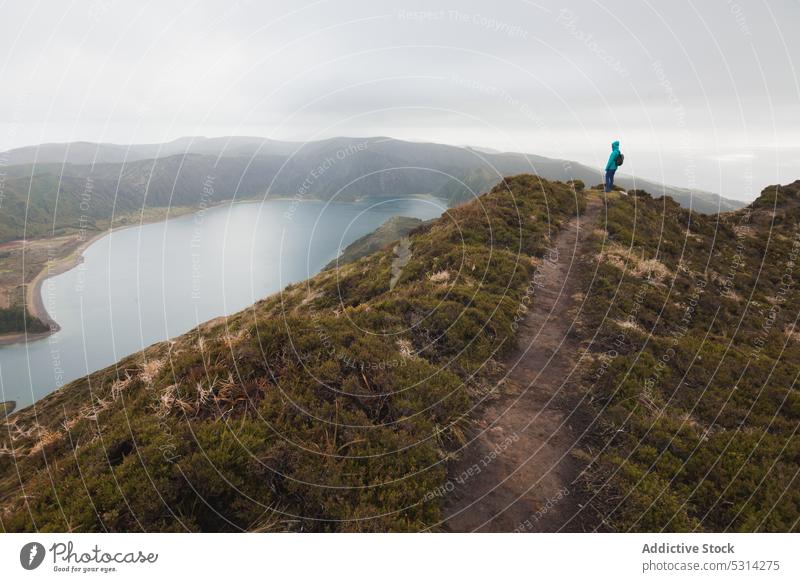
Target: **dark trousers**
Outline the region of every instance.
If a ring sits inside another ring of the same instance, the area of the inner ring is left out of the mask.
[[[612,192],[614,185],[614,175],[616,170],[606,170],[605,175],[605,189],[604,187],[605,192]]]

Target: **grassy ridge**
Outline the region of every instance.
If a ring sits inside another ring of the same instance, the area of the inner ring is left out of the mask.
[[[13,415],[0,441],[0,524],[5,531],[184,531],[287,530],[302,531],[405,531],[426,528],[440,519],[439,499],[428,494],[443,485],[447,455],[462,443],[471,405],[491,388],[497,358],[512,348],[514,319],[536,263],[559,227],[583,205],[582,197],[565,184],[542,181],[532,176],[519,176],[411,234],[412,256],[393,291],[388,291],[393,254],[387,249],[289,288],[232,317],[210,322],[174,340],[159,344],[67,386],[35,405]]]
[[[798,489],[800,402],[797,386],[800,339],[796,313],[800,298],[797,261],[800,255],[800,181],[788,186],[767,188],[750,208],[716,217],[687,212],[669,199],[653,199],[646,195],[617,198],[609,202],[607,231],[595,233],[596,271],[587,273],[586,286],[591,285],[591,300],[584,305],[583,325],[587,339],[596,332],[583,380],[592,403],[593,437],[585,444],[594,460],[589,485],[592,502],[607,528],[614,530],[797,531],[800,518],[800,493]]]

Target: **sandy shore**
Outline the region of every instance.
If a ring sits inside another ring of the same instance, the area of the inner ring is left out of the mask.
[[[26,305],[30,313],[48,326],[51,331],[40,334],[28,334],[45,337],[59,330],[61,326],[48,314],[41,295],[41,289],[44,282],[49,278],[56,276],[69,270],[82,263],[84,259],[83,254],[86,249],[97,240],[116,230],[120,230],[130,227],[127,225],[119,228],[110,229],[100,232],[80,243],[68,256],[48,261],[27,287]]]

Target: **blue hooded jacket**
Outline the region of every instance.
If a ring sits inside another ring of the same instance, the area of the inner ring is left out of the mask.
[[[612,144],[612,151],[609,157],[608,162],[604,170],[616,170],[617,168],[616,160],[619,155],[619,141],[613,141]]]

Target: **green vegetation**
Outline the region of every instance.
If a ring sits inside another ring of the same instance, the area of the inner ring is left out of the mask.
[[[216,168],[209,156],[174,157],[119,164],[99,164],[94,166],[50,165],[31,167],[12,166],[6,169],[8,176],[4,184],[4,196],[0,220],[0,242],[23,239],[27,240],[82,232],[89,234],[107,229],[111,221],[146,219],[155,216],[162,217],[185,211],[186,207],[196,209],[236,198],[243,199],[263,193],[263,175],[255,170],[247,172],[245,159],[233,159],[223,167]],[[261,172],[268,171],[263,165],[258,167]]]
[[[0,334],[11,333],[22,331],[26,331],[30,333],[41,333],[50,329],[42,322],[25,311],[24,306],[17,305],[9,308],[0,308]]]
[[[386,249],[287,289],[234,316],[212,321],[172,341],[160,343],[61,389],[36,404],[11,416],[0,438],[0,525],[4,531],[271,531],[403,531],[424,529],[440,520],[440,499],[429,494],[444,485],[448,455],[463,442],[472,405],[490,390],[498,370],[497,360],[512,349],[514,324],[536,263],[557,230],[585,201],[567,184],[545,182],[533,176],[516,176],[471,204],[452,209],[448,215],[411,233],[411,257],[392,292],[389,288],[393,252]]]
[[[594,333],[584,377],[593,435],[584,445],[591,460],[586,492],[604,527],[617,531],[797,531],[800,518],[800,492],[798,488],[800,401],[797,383],[800,358],[800,329],[796,328],[800,289],[797,277],[800,252],[800,181],[788,186],[767,188],[750,208],[718,216],[699,215],[680,208],[674,201],[638,193],[635,197],[617,196],[609,201],[607,231],[594,237],[597,259],[585,276],[589,299],[584,303],[582,325],[588,341]]]
[[[15,332],[26,331],[29,333],[42,333],[49,329],[47,325],[31,315],[26,309],[24,298],[25,286],[19,286],[12,290],[9,307],[4,308],[0,308],[0,334]]]

